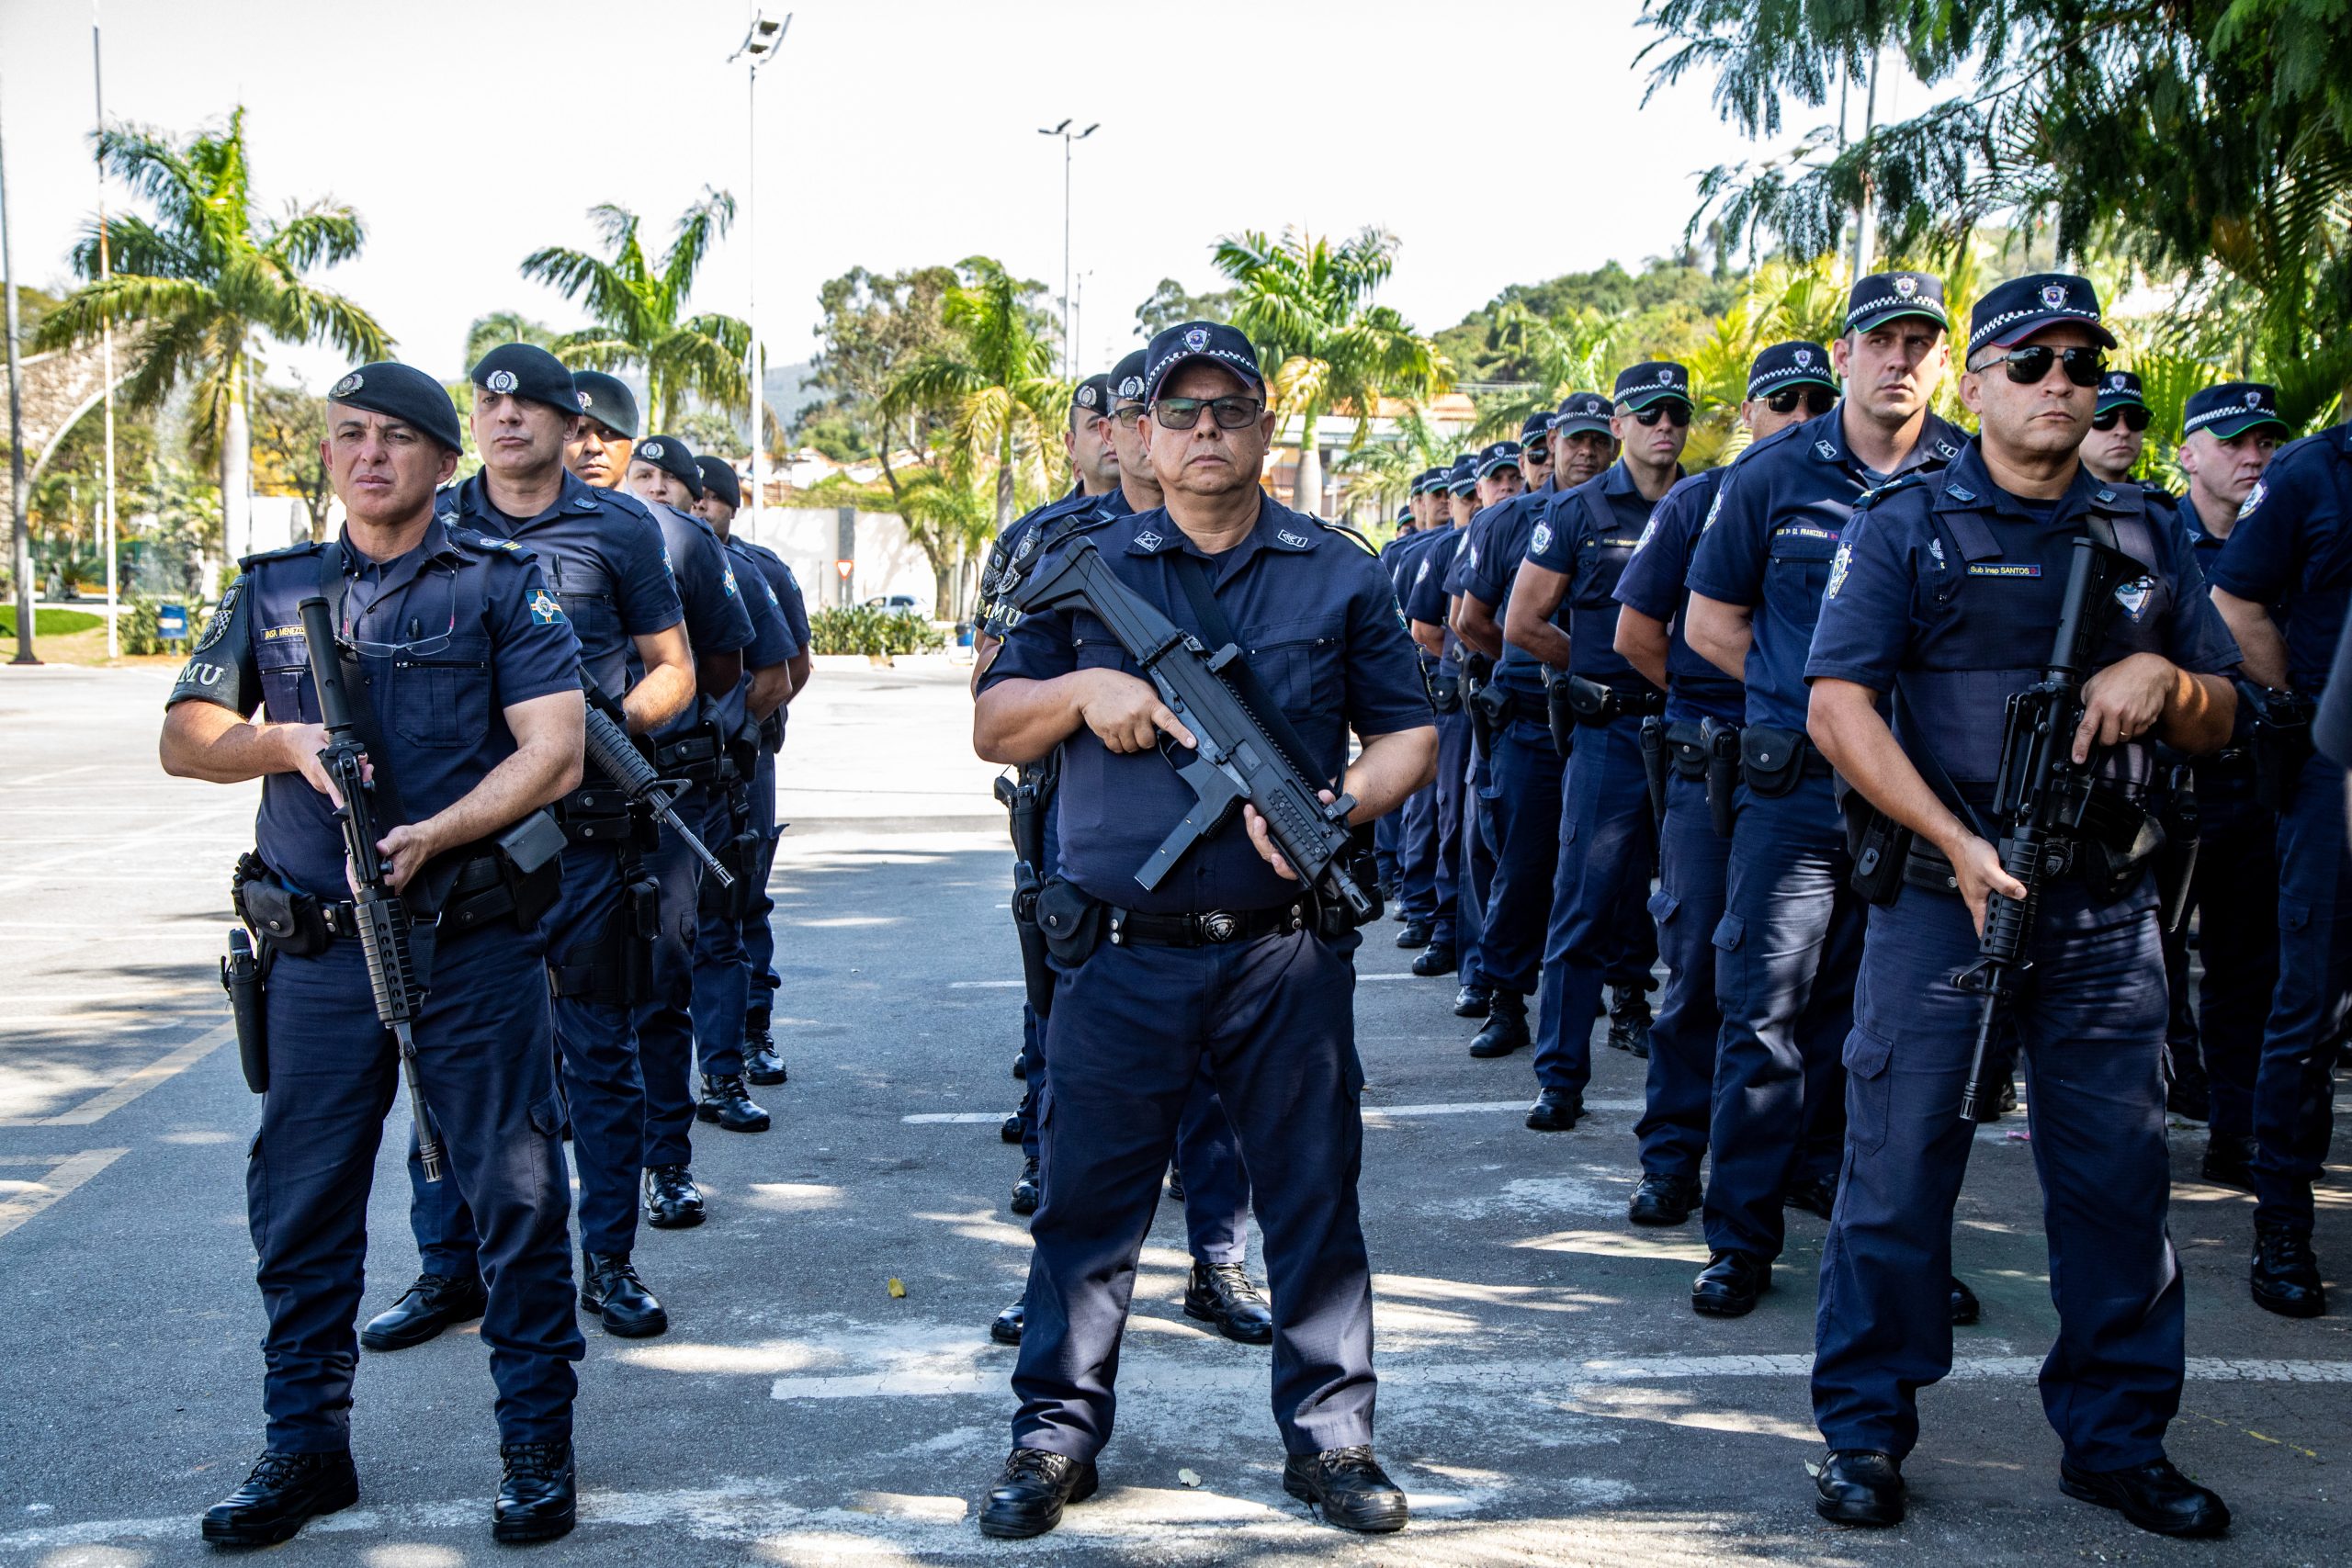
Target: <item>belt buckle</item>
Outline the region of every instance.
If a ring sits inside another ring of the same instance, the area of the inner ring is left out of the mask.
[[[1211,943],[1223,943],[1232,941],[1241,931],[1241,922],[1238,917],[1228,911],[1212,910],[1196,917],[1197,928],[1204,938]]]

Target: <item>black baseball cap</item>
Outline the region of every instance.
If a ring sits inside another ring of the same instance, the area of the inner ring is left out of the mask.
[[[1831,371],[1829,353],[1820,344],[1806,340],[1774,344],[1759,353],[1752,363],[1747,380],[1746,396],[1751,400],[1761,399],[1791,386],[1816,385],[1838,390],[1837,383]]]
[[[1677,362],[1641,362],[1624,370],[1616,378],[1612,393],[1613,400],[1636,412],[1670,398],[1690,407],[1692,402],[1688,368]]]
[[[620,435],[634,441],[639,431],[639,409],[634,394],[628,385],[616,377],[601,371],[575,371],[571,375],[581,412]]]
[[[703,493],[716,498],[729,506],[741,509],[741,491],[740,479],[731,463],[715,456],[704,455],[696,457],[695,465],[701,476]]]
[[[1866,332],[1884,322],[1908,316],[1928,320],[1948,330],[1950,324],[1943,297],[1943,286],[1939,276],[1922,272],[1901,269],[1869,275],[1857,281],[1849,292],[1846,328],[1849,333]]]
[[[579,414],[583,407],[571,374],[550,352],[528,344],[512,343],[490,350],[471,370],[472,384],[487,391],[541,402],[560,409],[567,417]]]
[[[2184,436],[2204,429],[2222,440],[2229,440],[2250,430],[2270,424],[2285,434],[2291,429],[2278,412],[2277,388],[2267,384],[2249,382],[2224,382],[2191,394],[2186,401],[2183,424]]]
[[[2073,323],[2087,326],[2100,347],[2114,349],[2118,341],[2101,323],[2099,302],[2095,287],[2084,276],[2057,273],[2035,273],[1997,284],[1978,299],[1973,311],[1967,352],[1970,358],[1985,347],[2009,347],[2052,325]]]
[[[1144,400],[1147,350],[1137,349],[1124,356],[1108,374],[1114,402]]]
[[[2098,386],[2094,412],[2103,412],[2110,408],[2124,405],[2145,406],[2141,378],[2135,373],[2123,370],[2109,370],[2103,375]]]
[[[1106,374],[1098,374],[1080,380],[1072,390],[1071,404],[1072,412],[1082,411],[1090,416],[1106,416],[1110,411],[1112,392],[1112,377]]]
[[[1582,391],[1572,393],[1561,402],[1549,423],[1549,430],[1555,434],[1569,434],[1589,432],[1612,434],[1611,422],[1612,408],[1611,401],[1597,392]]]
[[[1520,467],[1523,449],[1519,442],[1506,440],[1494,443],[1482,449],[1476,457],[1476,475],[1480,479],[1489,477],[1506,468],[1518,471]]]
[[[1254,346],[1238,330],[1222,323],[1194,321],[1173,326],[1154,336],[1147,351],[1144,399],[1147,402],[1156,400],[1170,373],[1186,364],[1200,359],[1211,360],[1240,377],[1247,383],[1262,392],[1266,387]]]
[[[673,436],[657,435],[638,442],[631,455],[632,461],[645,461],[682,481],[693,496],[699,498],[703,492],[703,479],[695,456],[685,443]]]
[[[345,375],[329,389],[326,400],[381,414],[402,421],[455,452],[462,452],[462,436],[456,409],[446,389],[426,373],[397,361],[367,363]]]

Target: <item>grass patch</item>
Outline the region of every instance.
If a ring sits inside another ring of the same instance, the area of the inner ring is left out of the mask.
[[[90,630],[102,625],[102,617],[96,614],[64,609],[46,608],[36,611],[34,632],[37,637],[62,637]],[[0,608],[0,637],[14,637],[17,630],[16,609],[10,606]]]

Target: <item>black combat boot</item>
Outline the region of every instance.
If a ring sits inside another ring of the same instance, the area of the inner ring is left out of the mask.
[[[2268,1312],[2290,1317],[2303,1318],[2320,1316],[2324,1311],[2324,1287],[2309,1234],[2287,1224],[2257,1224],[2250,1275],[2251,1293],[2256,1303]]]
[[[996,1485],[980,1507],[978,1522],[982,1534],[998,1539],[1025,1539],[1044,1534],[1058,1525],[1066,1504],[1086,1501],[1098,1490],[1099,1479],[1094,1462],[1039,1450],[1018,1447],[1011,1452]]]
[[[583,1280],[579,1293],[582,1309],[595,1313],[606,1333],[624,1337],[643,1337],[663,1333],[669,1325],[665,1309],[638,1278],[629,1254],[583,1253]]]
[[[358,1336],[362,1348],[373,1351],[390,1351],[424,1343],[453,1325],[481,1317],[486,1308],[486,1292],[479,1278],[462,1280],[428,1272],[422,1275],[388,1310],[370,1319]]]
[[[715,1123],[722,1130],[739,1133],[766,1132],[773,1122],[769,1112],[750,1100],[742,1075],[702,1075],[702,1095],[696,1106],[696,1120]]]
[[[493,1506],[493,1540],[512,1543],[548,1540],[569,1534],[576,1521],[576,1481],[571,1442],[561,1439],[501,1446],[504,1472]]]
[[[1626,1052],[1639,1059],[1646,1059],[1649,1054],[1649,1033],[1652,1016],[1645,991],[1639,986],[1611,987],[1609,1008],[1610,1026],[1606,1038],[1608,1047]]]
[[[1317,1511],[1328,1525],[1361,1533],[1393,1533],[1406,1528],[1409,1515],[1404,1494],[1378,1465],[1369,1446],[1355,1446],[1286,1457],[1283,1476],[1284,1490]]]
[[[748,1015],[742,1051],[746,1077],[752,1086],[769,1087],[788,1082],[788,1074],[785,1062],[776,1049],[771,1031],[769,1014],[763,1012]]]
[[[201,1536],[209,1542],[226,1547],[264,1547],[293,1537],[310,1517],[347,1508],[358,1500],[356,1471],[348,1450],[291,1454],[264,1453],[243,1485],[204,1514]]]
[[[1251,1346],[1272,1343],[1274,1322],[1264,1295],[1250,1279],[1241,1264],[1213,1264],[1194,1260],[1183,1304],[1185,1315],[1214,1325],[1224,1337]]]
[[[648,1168],[643,1175],[643,1192],[647,1222],[656,1228],[688,1228],[701,1224],[707,1216],[705,1201],[687,1165],[678,1164]]]
[[[1505,1056],[1532,1043],[1527,1018],[1526,998],[1516,993],[1498,989],[1491,995],[1487,1020],[1470,1043],[1469,1055],[1479,1059]]]

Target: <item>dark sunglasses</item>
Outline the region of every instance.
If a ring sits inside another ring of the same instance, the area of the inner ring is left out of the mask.
[[[1637,423],[1646,427],[1656,426],[1662,416],[1675,428],[1686,428],[1690,423],[1692,415],[1690,406],[1678,400],[1664,400],[1631,414]]]
[[[2092,420],[2093,428],[2101,431],[2112,430],[2120,421],[2132,433],[2143,432],[2150,426],[2152,416],[2150,411],[2143,406],[2133,404],[2112,406],[2095,413]]]
[[[1111,417],[1123,428],[1133,431],[1147,411],[1146,406],[1140,403],[1127,403],[1114,410]]]
[[[2067,379],[2077,388],[2093,388],[2107,367],[2101,349],[2077,345],[2061,350],[2040,344],[2013,349],[1993,356],[1971,368],[1980,374],[1996,364],[2005,364],[2010,381],[2021,385],[2036,385],[2044,379],[2053,364],[2063,364]]]
[[[1161,398],[1152,404],[1154,421],[1164,427],[1180,431],[1194,428],[1204,409],[1211,412],[1217,428],[1229,431],[1242,430],[1259,420],[1265,405],[1258,400],[1235,395],[1207,400],[1178,397]]]
[[[1550,453],[1547,446],[1541,443],[1532,443],[1522,446],[1521,458],[1523,464],[1547,464],[1550,460]]]
[[[1793,411],[1802,401],[1807,412],[1816,416],[1826,412],[1838,400],[1838,393],[1833,389],[1816,385],[1787,388],[1771,393],[1765,400],[1769,410],[1777,414],[1785,414]]]

